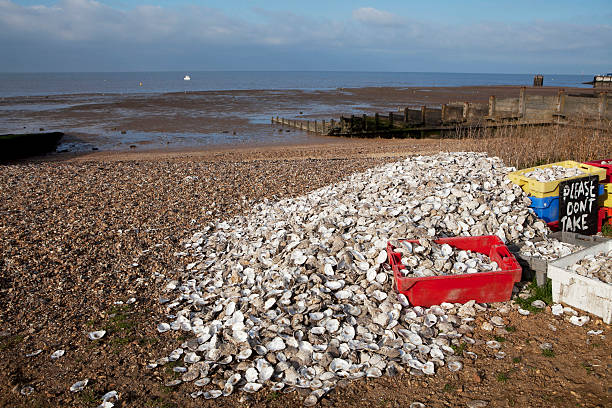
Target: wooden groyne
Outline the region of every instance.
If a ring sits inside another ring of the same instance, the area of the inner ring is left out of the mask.
[[[354,137],[407,137],[442,136],[456,132],[462,129],[492,129],[513,126],[543,126],[556,124],[605,129],[612,121],[612,100],[605,91],[596,95],[572,95],[560,90],[557,95],[529,95],[526,88],[520,88],[519,97],[498,99],[490,95],[488,103],[455,102],[434,106],[409,106],[400,111],[346,117],[342,117],[338,120],[314,120],[314,121],[273,117],[270,122],[318,134]]]
[[[320,121],[317,120],[313,121],[306,120],[288,119],[277,117],[271,117],[271,124],[278,124],[310,132],[321,134],[329,134],[331,130],[335,127],[336,123],[333,119],[329,121],[322,120]]]

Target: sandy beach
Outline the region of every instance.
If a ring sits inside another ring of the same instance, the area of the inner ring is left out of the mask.
[[[454,149],[454,142],[435,140],[355,140],[332,143],[260,148],[134,152],[106,152],[38,159],[0,167],[0,321],[0,406],[98,406],[101,394],[114,389],[122,395],[116,406],[188,407],[193,406],[259,406],[280,407],[300,405],[305,395],[264,391],[254,394],[237,393],[217,400],[193,400],[187,393],[163,386],[174,374],[170,367],[145,368],[148,361],[167,355],[183,338],[180,331],[161,337],[154,327],[165,312],[159,301],[161,286],[183,268],[187,260],[173,255],[182,248],[181,243],[208,223],[248,212],[257,202],[295,196],[338,181],[355,172],[412,155]],[[553,318],[546,312],[525,317],[513,312],[505,316],[506,328],[496,334],[504,343],[507,359],[482,358],[467,364],[458,374],[444,371],[433,377],[416,377],[408,374],[342,383],[320,402],[320,406],[406,406],[418,400],[430,406],[464,406],[468,401],[485,399],[492,407],[521,406],[607,406],[610,402],[610,337],[588,337],[584,329]],[[543,356],[538,343],[555,341],[555,358]],[[91,380],[84,392],[70,393],[70,385],[84,378]],[[104,328],[108,333],[103,341],[91,342],[86,333]],[[475,339],[488,339],[492,335],[477,328],[473,334]],[[61,359],[51,360],[48,356],[59,348],[67,351]],[[27,384],[35,391],[27,397],[20,393]],[[470,349],[485,355],[484,344]],[[608,329],[596,318],[593,328]],[[479,315],[474,326],[479,327],[484,317]],[[39,349],[41,354],[26,357]]]

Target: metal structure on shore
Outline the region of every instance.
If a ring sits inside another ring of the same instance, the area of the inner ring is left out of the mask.
[[[305,120],[294,118],[271,117],[271,123],[294,128],[322,135],[353,137],[442,137],[454,134],[463,129],[493,129],[512,126],[544,126],[556,124],[587,127],[595,129],[604,129],[612,120],[612,103],[606,91],[593,95],[573,95],[561,90],[555,95],[546,96],[540,95],[529,95],[523,86],[517,98],[507,98],[499,99],[490,95],[488,103],[455,102],[436,106],[409,106],[400,111],[357,116],[342,117],[338,120]]]

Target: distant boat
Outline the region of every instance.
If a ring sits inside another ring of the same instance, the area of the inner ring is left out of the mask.
[[[189,75],[185,75],[184,78],[185,82],[186,81],[192,80],[191,79]]]

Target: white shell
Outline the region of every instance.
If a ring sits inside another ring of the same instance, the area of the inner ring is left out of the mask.
[[[452,372],[458,371],[462,369],[463,365],[460,361],[451,361],[447,363],[449,370]]]
[[[70,388],[70,391],[73,392],[79,392],[83,390],[87,385],[88,383],[88,379],[86,379],[84,380],[78,381],[73,384]]]
[[[274,339],[265,345],[268,350],[269,351],[274,352],[278,351],[283,350],[287,347],[286,346],[282,338],[278,337],[275,337]]]
[[[88,336],[90,340],[96,340],[100,339],[105,336],[106,332],[105,330],[99,330],[101,331],[97,331],[91,332],[88,334]]]
[[[158,332],[163,333],[167,331],[171,330],[171,328],[169,324],[167,323],[159,323],[157,327]]]
[[[245,373],[245,378],[247,382],[254,382],[258,379],[259,375],[258,371],[255,368],[251,367],[252,368],[248,368]]]
[[[250,382],[247,382],[243,388],[243,391],[251,393],[259,391],[262,387],[263,385],[258,383]]]
[[[338,358],[334,358],[336,359],[333,359],[329,366],[330,371],[335,372],[341,371],[345,371],[349,369],[351,365],[348,361]]]
[[[429,375],[433,375],[435,372],[435,367],[433,362],[429,361],[424,364],[422,369],[423,373]]]

